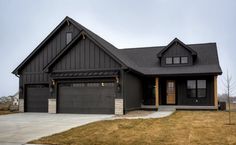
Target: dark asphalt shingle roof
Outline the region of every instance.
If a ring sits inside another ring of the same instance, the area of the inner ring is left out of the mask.
[[[191,66],[185,66],[179,67],[181,66],[175,67],[176,66],[161,67],[160,65],[160,61],[157,57],[157,54],[166,46],[154,47],[132,48],[126,49],[120,49],[119,51],[124,54],[125,54],[138,65],[137,70],[142,73],[146,75],[158,75],[179,74],[192,74],[203,73],[201,74],[210,73],[222,74],[222,71],[219,65],[216,43],[207,43],[203,44],[196,44],[186,45],[191,48],[196,52],[197,52],[197,58],[193,65]]]

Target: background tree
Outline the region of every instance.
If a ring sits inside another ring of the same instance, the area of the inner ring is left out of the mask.
[[[231,119],[231,104],[229,103],[231,103],[230,99],[231,101],[230,96],[231,98],[233,94],[235,90],[234,91],[235,87],[235,82],[233,82],[232,77],[228,72],[227,70],[226,78],[225,76],[223,82],[225,89],[225,91],[227,95],[228,108],[229,116],[229,124],[232,124]]]

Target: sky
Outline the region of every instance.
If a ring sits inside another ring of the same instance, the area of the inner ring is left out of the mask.
[[[176,37],[186,44],[216,42],[217,44],[220,64],[223,71],[223,75],[219,77],[218,82],[219,93],[223,93],[225,88],[222,82],[227,70],[235,82],[236,78],[236,60],[235,56],[236,52],[236,0],[198,0],[196,1],[182,0],[93,0],[5,0],[0,0],[0,92],[0,96],[6,96],[15,94],[17,92],[19,83],[18,78],[11,73],[39,44],[67,15],[102,37],[106,40],[114,45],[118,48],[139,47],[148,46],[161,46],[166,45]]]

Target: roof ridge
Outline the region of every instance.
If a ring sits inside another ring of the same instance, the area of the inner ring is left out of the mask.
[[[167,47],[163,45],[161,46],[146,46],[148,47],[143,46],[139,47],[135,47],[131,48],[132,47],[123,48],[119,48],[119,50],[123,50],[136,49],[149,49],[156,48]],[[186,44],[187,46],[200,45],[214,44],[216,44],[216,42],[210,42],[208,43],[198,43],[190,44]]]

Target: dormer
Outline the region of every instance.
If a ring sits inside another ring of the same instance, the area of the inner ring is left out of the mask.
[[[161,66],[180,66],[193,65],[196,58],[197,54],[194,50],[179,40],[179,39],[176,38],[172,41],[157,54],[157,56],[160,60]]]

